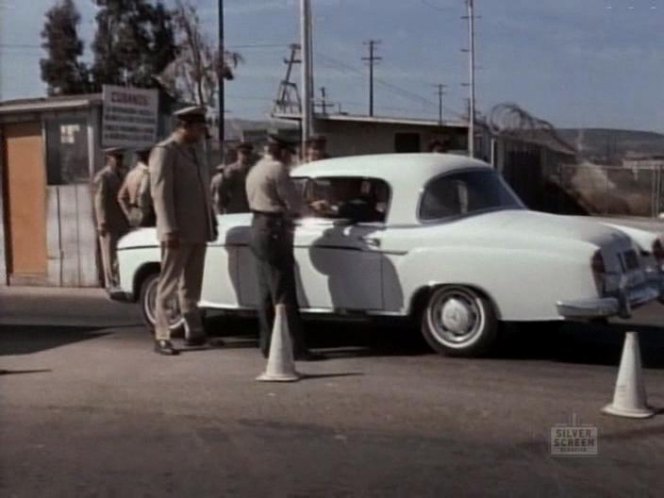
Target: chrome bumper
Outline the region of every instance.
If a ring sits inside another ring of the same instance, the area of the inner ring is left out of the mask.
[[[664,279],[661,274],[641,285],[630,289],[621,288],[617,296],[581,300],[559,301],[556,304],[559,315],[567,319],[587,319],[617,316],[624,318],[631,317],[632,309],[655,300],[663,301],[664,295]]]

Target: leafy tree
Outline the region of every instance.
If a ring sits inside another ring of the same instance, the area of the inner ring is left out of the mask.
[[[46,20],[41,35],[43,40],[42,47],[47,51],[48,57],[40,60],[41,78],[48,86],[48,95],[67,95],[84,93],[89,90],[87,82],[87,67],[78,60],[83,53],[84,46],[78,35],[77,28],[80,22],[80,15],[73,0],[62,0],[46,13]]]
[[[94,57],[92,72],[95,89],[99,90],[103,84],[128,85],[147,88],[156,86],[155,76],[161,73],[176,57],[175,35],[172,14],[160,0],[153,4],[146,0],[92,0],[100,9],[96,16],[97,32],[92,46]]]
[[[216,93],[220,79],[230,80],[234,79],[234,70],[243,59],[239,53],[228,51],[221,53],[218,48],[203,32],[195,7],[186,0],[176,0],[176,8],[174,14],[174,20],[176,28],[177,56],[165,69],[159,76],[160,82],[170,93],[190,102],[209,107],[214,106]]]

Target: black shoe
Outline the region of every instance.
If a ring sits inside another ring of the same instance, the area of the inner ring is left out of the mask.
[[[174,356],[179,354],[179,351],[174,348],[172,344],[169,340],[157,340],[155,342],[154,351],[159,354],[169,356]]]
[[[302,352],[295,355],[295,360],[298,361],[312,362],[313,361],[321,361],[327,359],[325,355],[308,350]]]
[[[197,336],[195,337],[187,338],[186,337],[184,342],[186,346],[191,347],[203,346],[207,344],[208,340],[206,336]]]

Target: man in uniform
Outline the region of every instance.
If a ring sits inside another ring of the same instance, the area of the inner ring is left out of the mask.
[[[252,156],[253,146],[247,142],[243,142],[236,147],[237,158],[236,162],[225,166],[220,164],[217,172],[213,178],[211,187],[213,203],[217,214],[221,214],[242,213],[249,212],[249,208],[246,191],[246,179],[252,164]]]
[[[118,194],[123,181],[123,148],[110,148],[105,150],[106,164],[104,168],[98,172],[94,179],[95,192],[94,203],[104,274],[105,286],[107,290],[111,291],[119,286],[119,282],[116,253],[116,248],[119,238],[128,231],[129,225],[118,201]]]
[[[172,346],[169,324],[169,305],[176,296],[185,322],[185,343],[189,346],[203,345],[207,342],[198,305],[201,293],[206,247],[206,242],[214,240],[216,227],[211,204],[208,171],[198,145],[207,132],[204,108],[188,107],[173,114],[177,121],[175,130],[169,138],[155,146],[150,156],[149,169],[152,196],[156,217],[157,235],[161,244],[161,272],[157,290],[156,303],[155,352],[165,355],[175,355],[180,352]]]
[[[306,148],[304,162],[311,162],[315,161],[329,158],[330,156],[327,152],[327,140],[325,136],[321,135],[313,135],[307,140],[306,144]]]
[[[254,257],[258,277],[259,295],[260,348],[263,356],[268,357],[275,312],[274,309],[277,304],[285,305],[289,330],[293,339],[294,357],[299,360],[312,360],[321,358],[307,349],[304,342],[303,331],[297,299],[293,247],[293,219],[299,215],[302,202],[289,175],[289,169],[282,159],[292,154],[292,145],[274,136],[270,136],[264,157],[250,170],[246,183],[246,187],[249,206],[253,214],[251,233],[251,247]]]
[[[150,193],[149,172],[148,162],[149,160],[150,149],[143,149],[136,152],[137,162],[133,169],[128,173],[120,190],[118,196],[118,200],[130,224],[133,228],[144,226],[154,226],[154,215]]]

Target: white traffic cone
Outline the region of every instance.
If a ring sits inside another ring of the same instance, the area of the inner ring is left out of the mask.
[[[299,380],[300,376],[295,369],[291,340],[287,322],[285,305],[278,303],[275,307],[275,316],[268,360],[265,372],[256,378],[257,381],[276,382],[291,382]]]
[[[653,416],[655,412],[647,404],[645,386],[643,381],[640,348],[637,332],[629,331],[626,335],[614,395],[613,402],[602,409],[604,413],[622,417],[639,418],[647,418]]]

